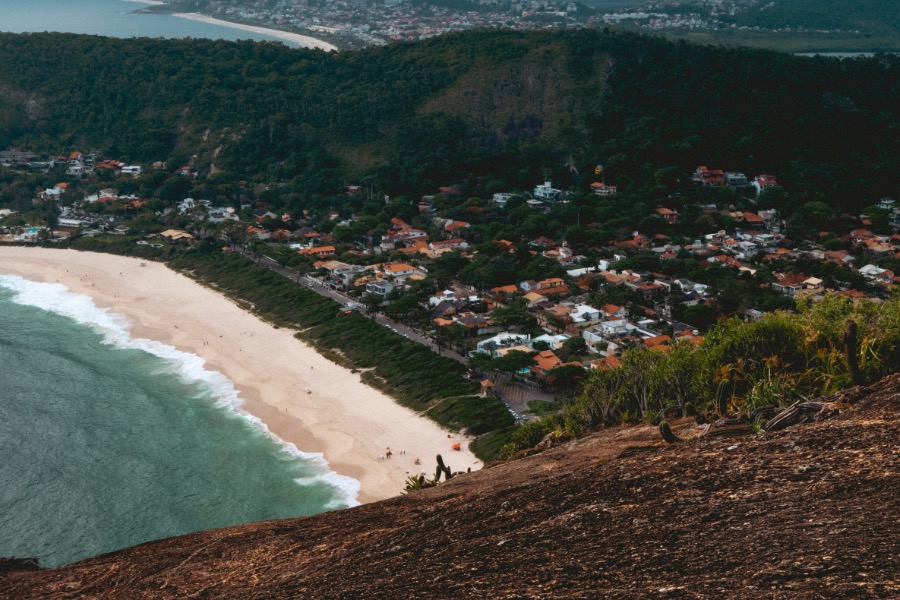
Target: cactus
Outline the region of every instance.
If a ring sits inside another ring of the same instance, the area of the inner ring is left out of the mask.
[[[439,453],[436,458],[437,460],[437,475],[436,480],[438,480],[441,471],[444,475],[445,480],[452,478],[453,474],[449,466],[445,466],[442,456]]]
[[[846,360],[853,384],[860,385],[864,383],[862,375],[859,368],[858,343],[858,327],[855,321],[849,320],[845,331],[843,340],[845,348]]]
[[[697,413],[695,406],[692,402],[686,402],[683,407],[683,416],[695,416]]]
[[[662,421],[659,426],[659,430],[661,435],[666,442],[670,444],[676,443],[681,441],[681,439],[675,435],[672,431],[670,426],[667,421]]]

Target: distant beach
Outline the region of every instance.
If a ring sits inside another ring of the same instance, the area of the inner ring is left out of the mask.
[[[164,264],[105,254],[38,248],[0,247],[0,273],[17,275],[33,281],[62,283],[73,293],[89,295],[97,306],[125,316],[132,325],[131,336],[162,342],[205,359],[206,368],[221,372],[234,383],[246,412],[260,419],[275,436],[305,452],[322,453],[332,471],[360,481],[359,502],[371,502],[401,494],[406,476],[433,469],[435,455],[441,452],[455,469],[480,468],[481,464],[471,452],[450,450],[453,443],[466,441],[462,436],[449,434],[431,421],[397,404],[393,399],[361,382],[359,375],[320,356],[312,347],[294,338],[293,331],[268,324],[221,295],[167,268]],[[390,447],[392,457],[384,457]]]
[[[227,27],[269,36],[293,42],[308,48],[321,49],[327,51],[338,51],[337,47],[321,40],[308,36],[274,29],[237,23],[218,19],[197,13],[174,13],[173,16],[179,17],[209,24]]]

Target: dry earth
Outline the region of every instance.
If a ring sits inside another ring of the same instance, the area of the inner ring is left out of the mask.
[[[509,598],[883,598],[900,596],[898,553],[900,547],[897,413],[900,375],[832,399],[841,403],[841,413],[831,419],[765,435],[692,439],[667,447],[652,427],[626,427],[607,430],[531,457],[457,477],[436,489],[310,518],[257,523],[149,543],[56,569],[8,572],[0,576],[0,596],[6,598],[85,597],[142,598],[362,598],[448,597]],[[687,438],[698,431],[692,421],[678,422],[675,432]]]

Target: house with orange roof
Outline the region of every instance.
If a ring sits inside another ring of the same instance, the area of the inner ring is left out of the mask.
[[[467,242],[461,238],[454,238],[446,240],[440,240],[429,243],[429,248],[434,251],[459,250],[467,249],[469,247]]]
[[[543,296],[547,296],[555,294],[567,294],[569,290],[568,285],[560,278],[550,278],[536,282],[535,286],[528,290],[534,292]]]
[[[559,357],[551,350],[548,350],[537,353],[533,358],[535,365],[530,368],[530,369],[535,375],[544,376],[552,369],[563,365],[563,363]]]
[[[315,246],[298,250],[298,254],[306,256],[317,256],[319,257],[335,255],[335,247],[331,245],[326,246]]]
[[[674,224],[677,220],[679,216],[677,212],[665,207],[661,207],[656,209],[655,211],[658,216],[670,224]]]
[[[401,282],[406,278],[414,274],[416,271],[415,267],[406,263],[384,263],[381,268],[381,269],[385,276]]]
[[[809,276],[801,273],[774,273],[775,280],[772,284],[772,289],[790,297],[796,297],[801,291],[814,288],[821,284],[821,280]]]
[[[609,355],[609,356],[592,361],[589,364],[591,369],[596,369],[605,371],[619,367],[621,363],[620,359],[614,355]]]
[[[763,190],[779,186],[775,177],[776,176],[765,174],[761,174],[756,176],[751,184],[751,186],[755,188],[757,197],[764,191]]]
[[[617,186],[609,186],[602,182],[595,182],[591,184],[592,192],[601,197],[613,196],[617,194]]]
[[[454,232],[463,229],[471,228],[471,224],[467,222],[454,220],[451,220],[445,224],[443,228],[445,232]]]
[[[641,339],[641,343],[647,348],[651,350],[664,352],[668,351],[668,347],[672,340],[671,336],[665,335],[659,335],[648,337]]]
[[[490,289],[491,294],[496,297],[508,298],[508,297],[519,293],[519,288],[515,285],[506,285],[495,287]]]
[[[765,221],[762,217],[754,213],[745,211],[741,213],[741,217],[744,222],[751,225],[764,225]]]
[[[699,166],[691,177],[693,182],[709,187],[726,185],[725,173],[721,170],[712,170],[705,166]]]
[[[618,318],[626,318],[628,315],[628,310],[624,307],[619,306],[611,304],[601,305],[600,309],[601,315],[605,318],[615,317]]]

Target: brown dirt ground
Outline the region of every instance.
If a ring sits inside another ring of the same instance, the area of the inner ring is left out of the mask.
[[[838,417],[766,435],[693,439],[667,447],[651,426],[612,428],[530,457],[458,477],[433,489],[351,509],[300,519],[257,523],[153,542],[51,570],[0,572],[0,598],[88,597],[119,598],[446,598],[900,598],[898,552],[900,548],[897,414],[900,374],[867,388],[830,398],[843,404]],[[680,421],[673,429],[687,439],[699,433],[692,421]]]

